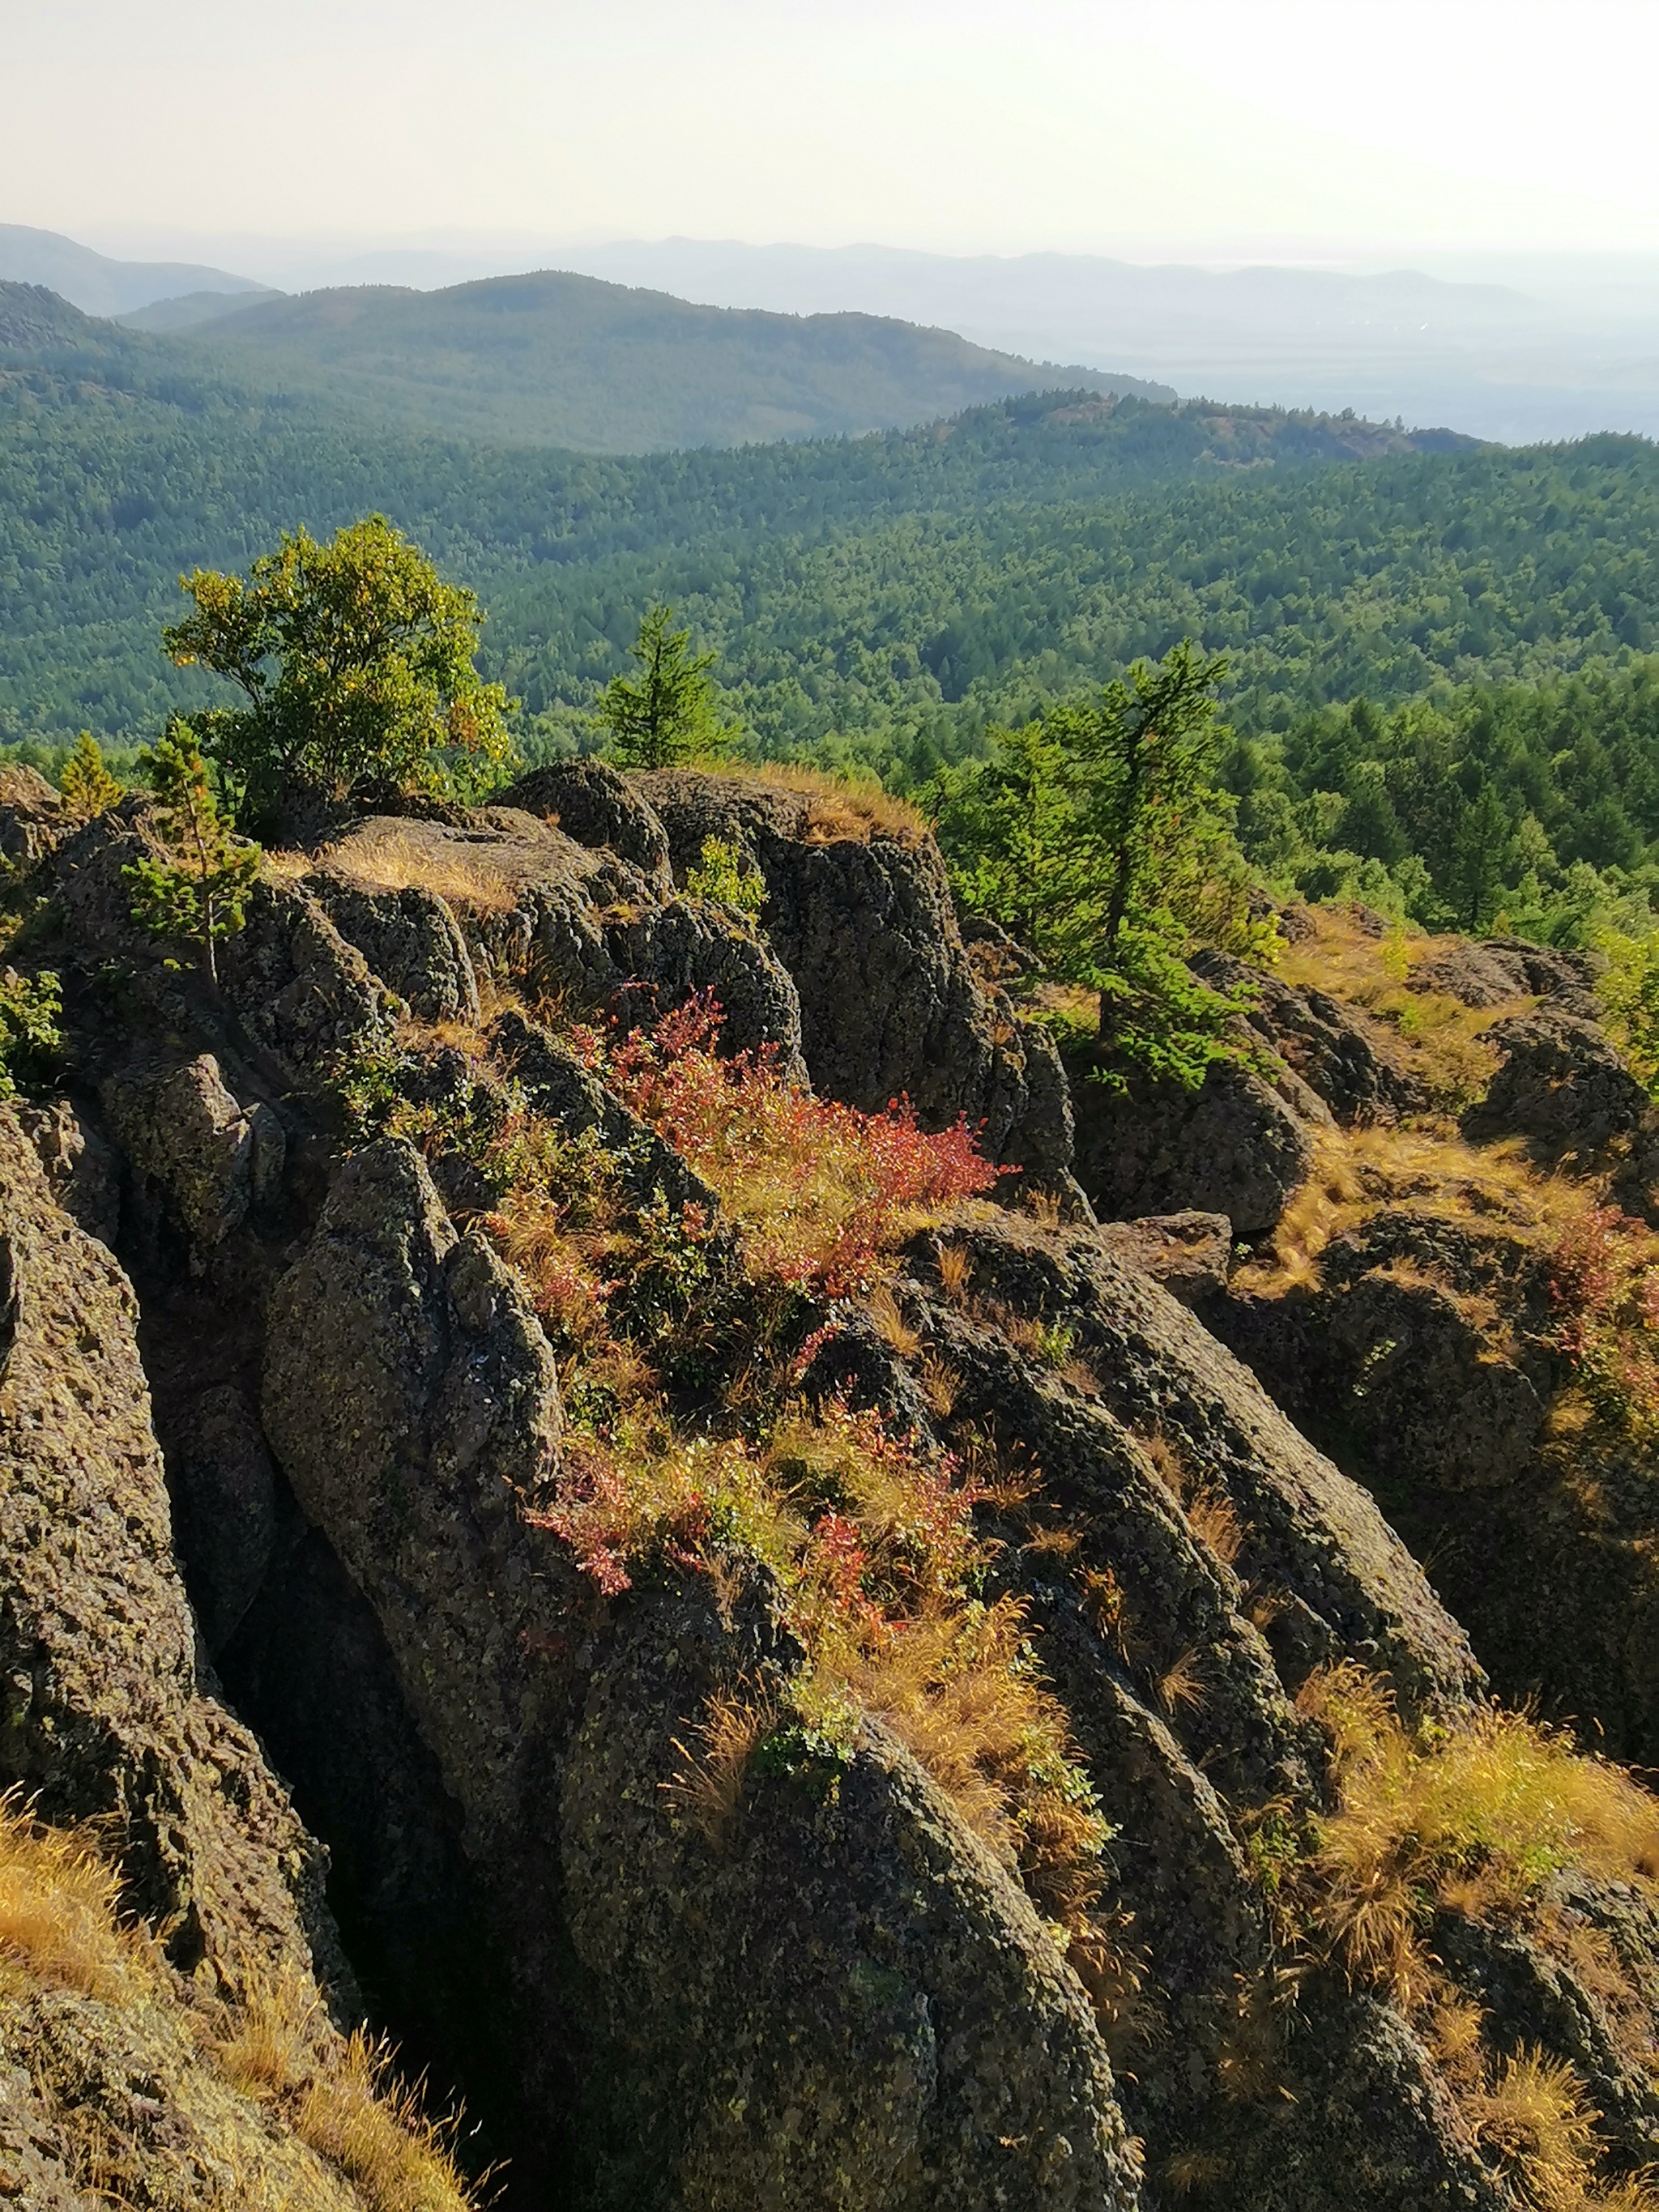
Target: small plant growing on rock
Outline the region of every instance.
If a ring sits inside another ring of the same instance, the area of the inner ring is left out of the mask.
[[[794,1088],[779,1073],[774,1048],[722,1058],[716,1048],[722,1018],[719,1006],[704,996],[695,998],[651,1030],[637,1029],[616,1043],[590,1031],[576,1033],[580,1047],[632,1109],[658,1129],[713,1187],[744,1230],[747,1257],[757,1273],[841,1295],[869,1288],[879,1272],[882,1255],[951,1206],[991,1187],[1000,1172],[980,1155],[964,1121],[937,1133],[921,1131],[908,1104],[896,1100],[884,1114],[870,1115]]]
[[[732,906],[752,916],[759,914],[767,901],[767,886],[758,870],[751,865],[745,866],[744,856],[732,842],[712,836],[702,842],[701,864],[687,872],[685,889],[693,897]]]
[[[11,1100],[52,1080],[64,1042],[60,1023],[62,1004],[59,978],[48,970],[31,979],[8,968],[0,971],[0,1102]]]
[[[86,821],[113,806],[122,796],[122,787],[106,767],[100,748],[88,732],[82,731],[60,774],[59,788],[65,807],[78,820]]]
[[[143,759],[160,802],[158,828],[172,850],[168,858],[144,857],[122,872],[135,886],[132,916],[155,936],[195,941],[211,990],[218,990],[216,944],[243,927],[246,902],[257,880],[261,854],[258,847],[235,836],[222,817],[205,763],[190,724],[176,720]]]

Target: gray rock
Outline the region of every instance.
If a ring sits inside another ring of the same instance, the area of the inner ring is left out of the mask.
[[[1077,1121],[1077,1176],[1099,1215],[1117,1218],[1190,1211],[1225,1214],[1242,1237],[1262,1237],[1275,1225],[1290,1198],[1312,1170],[1313,1141],[1304,1120],[1256,1074],[1232,1062],[1216,1062],[1194,1091],[1161,1088],[1124,1096],[1085,1079],[1072,1093]]]
[[[619,981],[619,1010],[625,1020],[647,1020],[694,994],[708,994],[722,1010],[720,1048],[735,1054],[774,1047],[777,1070],[786,1081],[805,1084],[800,1005],[792,978],[765,940],[738,911],[700,901],[680,900],[607,925],[604,941]]]
[[[354,1997],[322,1899],[323,1861],[248,1734],[198,1684],[195,1626],[173,1559],[167,1493],[136,1341],[137,1299],[113,1257],[55,1206],[33,1150],[12,1115],[0,1109],[0,1270],[9,1290],[9,1321],[0,1334],[0,1667],[7,1686],[0,1724],[0,1780],[38,1794],[41,1817],[60,1823],[106,1818],[118,1840],[128,1903],[155,1927],[174,1964],[228,1990],[250,1972],[308,1977],[319,1962],[349,2003]]]
[[[530,772],[499,794],[497,803],[549,819],[580,845],[607,848],[640,870],[656,890],[672,894],[672,880],[667,833],[648,802],[626,776],[601,761],[585,758],[552,763]]]
[[[260,882],[254,888],[244,930],[221,948],[220,965],[226,1000],[253,1036],[295,1073],[315,1077],[355,1056],[389,1049],[395,1034],[396,1002],[371,971],[362,954],[340,934],[320,902],[306,889]]]
[[[1272,975],[1218,952],[1205,951],[1192,958],[1192,970],[1212,988],[1224,990],[1247,984],[1255,996],[1246,1021],[1341,1122],[1349,1124],[1388,1117],[1418,1102],[1413,1085],[1387,1060],[1360,1016],[1320,990],[1292,988]]]
[[[76,826],[57,791],[33,769],[22,765],[0,766],[0,858],[25,871],[52,851]]]
[[[1500,1022],[1486,1035],[1504,1057],[1485,1097],[1462,1115],[1463,1133],[1476,1142],[1513,1134],[1526,1137],[1547,1154],[1589,1154],[1641,1128],[1651,1103],[1643,1087],[1626,1067],[1603,1030],[1594,1024],[1545,1006],[1535,1013]]]
[[[374,893],[324,870],[307,878],[307,884],[343,938],[359,949],[375,974],[410,1005],[414,1012],[428,1021],[476,1021],[478,1012],[477,987],[465,940],[447,904],[434,894],[416,886]]]
[[[273,1297],[264,1391],[266,1426],[284,1467],[380,1619],[407,1700],[465,1818],[465,1845],[511,1949],[523,2025],[519,2063],[549,2107],[569,2094],[556,2069],[574,2053],[584,2201],[818,2207],[1131,2208],[1139,2182],[1099,2035],[1079,1990],[1012,1877],[971,1840],[915,1765],[876,1735],[852,1757],[834,1796],[758,1776],[726,1849],[678,1813],[671,1785],[711,1692],[740,1681],[755,1696],[799,1660],[762,1577],[732,1592],[728,1623],[695,1579],[599,1608],[545,1522],[558,1445],[552,1363],[521,1295],[481,1249],[455,1237],[412,1150],[381,1143],[346,1163],[312,1243]]]
[[[1032,1181],[1054,1179],[1069,1168],[1068,1136],[1051,1047],[1020,1027],[1006,999],[980,981],[961,939],[941,856],[932,837],[860,824],[849,809],[831,817],[812,794],[735,777],[676,769],[634,779],[665,825],[678,874],[696,865],[705,838],[720,836],[755,864],[768,886],[763,927],[800,995],[802,1052],[815,1091],[871,1112],[906,1096],[926,1127],[938,1127],[964,1114],[990,1158],[1028,1165]]]
[[[119,1222],[120,1170],[117,1156],[102,1135],[79,1116],[66,1099],[41,1105],[20,1104],[16,1109],[20,1121],[36,1148],[56,1202],[88,1233],[113,1249]]]
[[[243,1223],[258,1193],[265,1196],[280,1185],[284,1147],[281,1122],[269,1108],[243,1109],[225,1085],[216,1058],[206,1054],[178,1066],[132,1068],[105,1080],[100,1095],[108,1124],[131,1165],[143,1203],[152,1191],[166,1199],[199,1252],[210,1250]]]
[[[1099,1234],[1103,1246],[1121,1262],[1151,1277],[1189,1307],[1210,1295],[1225,1291],[1231,1258],[1233,1225],[1224,1215],[1190,1211],[1102,1224]]]

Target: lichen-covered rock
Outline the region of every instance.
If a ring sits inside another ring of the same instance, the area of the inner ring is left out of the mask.
[[[252,1035],[299,1074],[318,1076],[350,1058],[388,1048],[394,1034],[395,1001],[370,970],[362,953],[343,937],[319,902],[305,889],[260,881],[249,901],[246,927],[222,946],[219,963],[227,1000]]]
[[[1473,941],[1457,938],[1437,939],[1431,951],[1413,966],[1411,980],[1414,990],[1442,992],[1475,1009],[1490,1009],[1532,997],[1550,998],[1554,1010],[1594,1019],[1595,960],[1586,953],[1536,945],[1520,939],[1503,936]]]
[[[281,1182],[286,1142],[280,1120],[270,1108],[259,1102],[245,1109],[226,1087],[216,1059],[206,1053],[179,1066],[132,1068],[106,1079],[100,1090],[104,1112],[136,1180],[141,1207],[155,1203],[152,1192],[169,1204],[198,1250],[209,1251],[242,1224],[257,1199],[274,1192]]]
[[[1171,1294],[1190,1306],[1226,1289],[1233,1243],[1232,1225],[1224,1215],[1189,1211],[1103,1224],[1099,1232],[1103,1247],[1126,1264],[1160,1282]]]
[[[42,1816],[61,1822],[114,1815],[130,1903],[155,1926],[173,1963],[234,1987],[250,1972],[309,1974],[319,1960],[342,1990],[349,1987],[322,1902],[321,1860],[249,1735],[197,1683],[194,1626],[173,1561],[167,1496],[135,1340],[136,1300],[115,1259],[54,1205],[33,1148],[10,1112],[0,1111],[0,1664],[7,1688],[0,1723],[0,1778],[38,1794]]]
[[[706,838],[718,836],[754,861],[768,888],[762,924],[800,995],[802,1053],[816,1091],[871,1112],[904,1095],[930,1127],[965,1115],[989,1158],[1030,1166],[1033,1180],[1063,1175],[1070,1164],[1062,1085],[1054,1084],[1052,1048],[1019,1026],[1006,998],[988,990],[975,972],[960,935],[941,856],[931,836],[827,817],[812,793],[736,777],[672,769],[634,779],[666,830],[678,873],[696,866]]]
[[[1644,1089],[1626,1067],[1603,1030],[1590,1022],[1547,1007],[1495,1024],[1485,1036],[1504,1057],[1485,1097],[1463,1115],[1463,1132],[1477,1142],[1509,1135],[1523,1136],[1549,1154],[1589,1154],[1641,1127],[1650,1104]]]
[[[872,1736],[827,1801],[784,1774],[758,1788],[727,1853],[676,1813],[672,1784],[711,1690],[743,1680],[758,1694],[799,1656],[773,1616],[763,1577],[723,1620],[703,1590],[644,1592],[611,1614],[597,1607],[540,1517],[558,1434],[552,1363],[523,1297],[479,1246],[456,1237],[413,1151],[385,1142],[352,1158],[338,1176],[312,1244],[273,1298],[264,1395],[267,1430],[286,1469],[380,1619],[406,1699],[465,1817],[465,1842],[517,1975],[523,2075],[550,2117],[573,2094],[579,2109],[582,2199],[595,2206],[775,2203],[781,2208],[1133,2206],[1139,2186],[1104,2052],[1082,1991],[1009,1875],[988,1860],[910,1763]]]
[[[607,848],[639,869],[657,891],[672,896],[672,877],[667,835],[649,803],[623,775],[599,760],[583,758],[552,763],[530,772],[498,795],[498,804],[549,819],[581,846]]]
[[[18,868],[27,869],[53,850],[76,825],[58,792],[34,769],[23,764],[0,766],[0,856]]]
[[[1120,1094],[1085,1079],[1073,1086],[1077,1177],[1102,1218],[1123,1218],[1186,1211],[1224,1213],[1242,1237],[1261,1237],[1274,1227],[1291,1196],[1306,1179],[1314,1164],[1313,1139],[1305,1121],[1255,1072],[1231,1062],[1215,1062],[1196,1091],[1158,1087]]]
[[[1203,951],[1189,964],[1200,979],[1218,990],[1246,987],[1254,999],[1244,1021],[1344,1124],[1385,1118],[1417,1102],[1413,1084],[1386,1059],[1383,1038],[1372,1033],[1355,1012],[1318,989],[1294,989],[1273,975],[1215,951]]]
[[[605,945],[621,982],[618,995],[623,1018],[648,1018],[695,994],[708,994],[720,1006],[723,1016],[720,1041],[722,1048],[734,1053],[773,1048],[779,1072],[786,1080],[805,1082],[806,1070],[801,1056],[801,1010],[793,980],[763,938],[734,911],[704,901],[678,899],[607,925]]]
[[[361,951],[375,975],[408,1003],[415,1013],[429,1021],[476,1020],[478,1011],[477,987],[465,940],[447,904],[434,893],[417,885],[375,893],[322,869],[305,881],[343,937]]]
[[[1138,1434],[1163,1436],[1232,1503],[1243,1532],[1238,1571],[1295,1597],[1324,1624],[1329,1645],[1389,1671],[1407,1705],[1455,1705],[1481,1684],[1465,1637],[1366,1492],[1306,1442],[1243,1365],[1166,1291],[1113,1256],[1097,1231],[1045,1230],[1012,1215],[990,1223],[964,1221],[947,1233],[969,1256],[974,1291],[1020,1316],[1062,1327],[1097,1384],[1098,1401],[1082,1400],[1059,1380],[1043,1389],[1044,1418],[1073,1427],[1090,1416],[1088,1450],[1103,1463],[1125,1449],[1098,1425],[1102,1413]],[[1031,1395],[1032,1376],[1020,1382],[1011,1367],[1006,1388]],[[988,1376],[1003,1355],[988,1346]],[[987,1412],[995,1409],[997,1392],[987,1384]]]
[[[117,1156],[104,1137],[64,1099],[40,1104],[21,1103],[17,1109],[20,1122],[33,1141],[57,1203],[88,1234],[114,1248],[120,1212],[120,1170]]]

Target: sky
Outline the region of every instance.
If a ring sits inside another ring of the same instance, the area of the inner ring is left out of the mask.
[[[262,240],[526,245],[681,235],[832,246],[866,241],[956,252],[1091,252],[1132,258],[1381,260],[1500,251],[1659,252],[1659,173],[1650,115],[1659,59],[1656,0],[852,0],[800,6],[786,0],[0,0],[9,100],[0,150],[0,220],[62,231],[119,254],[188,254],[250,270]]]

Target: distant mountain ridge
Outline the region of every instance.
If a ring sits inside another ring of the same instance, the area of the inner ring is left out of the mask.
[[[195,264],[132,262],[108,258],[62,234],[24,226],[0,223],[0,282],[47,287],[87,313],[107,317],[143,308],[151,303],[196,293],[261,295],[267,289],[252,280],[219,269]]]
[[[386,286],[337,289],[263,301],[179,337],[246,384],[321,393],[392,425],[587,451],[635,452],[702,445],[728,446],[887,429],[932,419],[1031,389],[1084,388],[1173,404],[1177,394],[1165,385],[1074,365],[1038,363],[975,345],[950,331],[857,313],[805,317],[711,307],[560,270],[542,270],[425,292]]]

